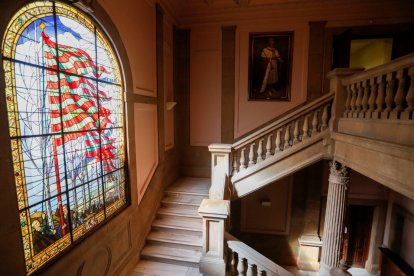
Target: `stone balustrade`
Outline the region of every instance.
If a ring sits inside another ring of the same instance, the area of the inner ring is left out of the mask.
[[[412,130],[414,111],[414,53],[383,65],[365,71],[361,68],[353,69],[338,68],[330,72],[327,76],[330,81],[330,93],[319,98],[288,113],[284,116],[232,144],[213,144],[209,146],[212,157],[212,184],[210,190],[210,199],[203,205],[212,207],[224,204],[229,207],[229,200],[246,194],[273,180],[264,173],[266,179],[260,183],[260,170],[271,169],[273,174],[291,173],[282,166],[275,169],[272,164],[281,163],[294,153],[304,152],[300,159],[307,161],[302,164],[294,163],[297,168],[314,161],[313,156],[327,153],[318,158],[335,158],[346,165],[349,158],[346,153],[352,150],[354,159],[351,168],[356,169],[356,161],[362,149],[367,158],[379,160],[384,164],[377,167],[401,166],[409,168],[411,164],[411,151],[401,150],[406,147],[393,145],[392,155],[389,147],[383,147],[374,140],[371,142],[368,138],[409,144],[412,140]],[[223,212],[214,214],[200,210],[205,222],[204,243],[209,245],[208,240],[220,232],[218,242],[212,250],[206,247],[203,257],[206,269],[212,263],[220,263],[220,269],[211,275],[224,275],[224,261],[221,252],[227,245],[227,256],[226,271],[232,275],[292,275],[240,241],[226,238],[226,242],[220,237],[225,228],[226,219],[230,214],[229,208],[227,213]],[[403,193],[413,194],[413,189],[406,183],[412,178],[410,170],[402,170],[406,174],[389,174],[392,170],[384,170],[379,174],[372,164],[365,165],[364,174],[383,183],[381,179],[387,179],[385,185]],[[338,225],[330,235],[326,234],[324,246],[323,265],[324,271],[336,266],[339,260],[337,237],[343,227],[336,221],[330,224]],[[362,137],[357,149],[349,136]],[[347,188],[341,186],[333,192],[342,191]],[[248,184],[243,191],[244,183],[250,181],[255,185]],[[398,133],[399,139],[395,140],[394,133]],[[337,207],[337,203],[332,203],[332,209]],[[217,229],[209,226],[220,225]],[[290,168],[293,164],[286,161]],[[361,129],[369,133],[361,133]],[[210,257],[213,251],[214,258]]]
[[[272,275],[285,276],[291,276],[293,275],[282,267],[278,265],[255,250],[244,243],[238,240],[234,237],[228,233],[225,233],[225,237],[227,242],[227,260],[226,267],[227,275],[237,275],[241,276],[244,275],[248,276],[259,275],[264,275],[268,276]]]
[[[380,66],[346,77],[342,80],[342,84],[346,87],[346,93],[345,110],[343,114],[343,118],[380,119],[388,119],[413,120],[414,102],[414,53]]]
[[[330,115],[330,108],[332,105],[334,94],[330,93],[290,113],[286,116],[270,124],[266,127],[248,136],[232,145],[232,161],[231,176],[234,176],[241,172],[258,164],[268,159],[273,158],[290,148],[295,146],[319,134],[328,130]]]

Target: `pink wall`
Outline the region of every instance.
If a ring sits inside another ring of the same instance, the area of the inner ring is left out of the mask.
[[[165,104],[164,121],[164,129],[165,133],[164,137],[165,139],[164,144],[165,150],[173,148],[175,144],[174,137],[174,108],[168,109],[167,102],[174,102],[173,77],[173,35],[172,22],[170,18],[166,15],[164,18],[164,100]]]
[[[220,142],[221,136],[221,29],[217,25],[210,28],[191,29],[190,78],[190,144],[194,146],[207,146],[211,143]]]
[[[293,108],[306,100],[307,65],[309,32],[307,23],[302,23],[262,21],[260,24],[245,24],[238,26],[237,30],[236,47],[236,78],[235,113],[234,132],[235,138],[239,137],[244,134]],[[291,101],[284,102],[248,101],[248,68],[249,46],[249,32],[276,32],[280,31],[283,32],[288,31],[294,31],[293,52],[293,60],[291,84]]]
[[[156,65],[155,12],[155,1],[141,1],[119,0],[115,1],[105,0],[98,0],[109,14],[111,18],[116,24],[126,50],[131,68],[133,81],[134,93],[149,96],[156,96]]]
[[[134,117],[135,135],[136,161],[137,183],[136,183],[138,190],[138,203],[140,202],[154,173],[158,163],[158,139],[157,106],[152,104],[134,103]]]

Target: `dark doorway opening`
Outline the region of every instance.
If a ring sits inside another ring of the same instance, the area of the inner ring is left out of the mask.
[[[353,267],[357,267],[364,268],[366,262],[368,258],[372,225],[374,209],[374,206],[348,205],[345,223],[346,228],[345,245],[344,255],[347,261],[347,264]]]

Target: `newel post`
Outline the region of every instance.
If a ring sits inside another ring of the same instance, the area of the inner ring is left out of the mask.
[[[230,170],[231,168],[231,161],[230,157],[232,144],[212,144],[209,146],[209,150],[211,153],[211,185],[209,193],[209,199],[230,199],[230,192],[229,177],[231,174]]]
[[[345,108],[349,108],[349,104],[352,96],[352,91],[345,86],[342,82],[344,78],[353,74],[364,70],[364,68],[336,68],[328,73],[327,77],[330,81],[330,92],[335,92],[335,96],[334,98],[333,105],[331,108],[331,119],[329,123],[329,127],[331,131],[336,131],[338,127],[338,122],[341,117],[343,117],[344,111],[350,111]]]
[[[202,257],[200,261],[200,272],[204,275],[224,276],[226,271],[226,264],[224,258],[224,244],[225,222],[229,215],[230,200],[210,199],[204,199],[199,207],[198,211],[203,220],[203,246]]]
[[[203,220],[203,248],[202,257],[200,263],[200,272],[204,275],[225,275],[226,269],[224,250],[224,236],[226,225],[226,220],[229,216],[230,212],[230,204],[231,192],[229,180],[231,165],[231,159],[230,157],[232,144],[213,144],[208,147],[211,154],[211,185],[209,193],[209,199],[204,199],[199,207],[198,212]]]

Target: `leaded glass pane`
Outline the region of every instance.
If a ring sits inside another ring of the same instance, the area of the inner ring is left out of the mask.
[[[116,56],[105,35],[96,28],[92,21],[69,5],[51,1],[40,1],[26,5],[11,19],[3,41],[4,68],[6,86],[5,93],[10,131],[14,172],[27,273],[31,274],[61,252],[65,250],[126,204],[124,101],[121,74]]]

